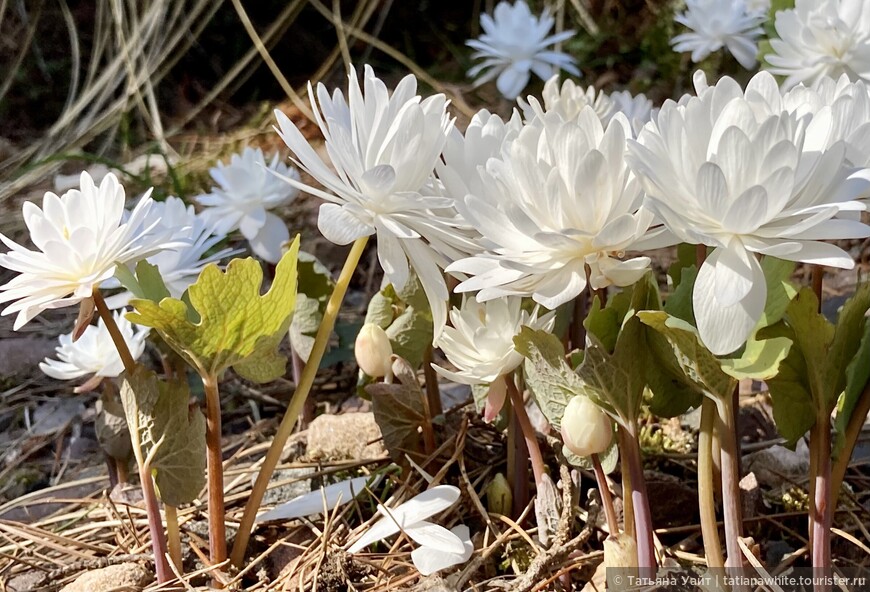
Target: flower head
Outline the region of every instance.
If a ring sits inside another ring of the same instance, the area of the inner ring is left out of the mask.
[[[59,345],[56,349],[58,359],[47,358],[38,366],[47,375],[60,380],[70,380],[92,375],[99,381],[103,378],[111,378],[119,376],[124,370],[123,363],[103,320],[99,319],[98,324],[88,326],[78,340],[74,341],[72,334],[59,335]],[[120,331],[134,359],[138,359],[144,350],[148,329],[134,331],[133,326],[124,316],[124,311],[115,311],[114,317]],[[75,390],[81,392],[97,385],[88,380],[85,387],[80,387]]]
[[[163,250],[147,258],[148,262],[157,267],[163,282],[173,298],[180,298],[191,284],[195,282],[204,267],[238,251],[228,248],[209,253],[226,236],[214,233],[211,223],[207,222],[204,215],[196,213],[192,205],[186,205],[182,199],[170,195],[164,202],[154,202],[148,217],[173,237],[185,240],[184,244],[173,248]],[[125,291],[106,299],[109,308],[117,308],[127,306],[132,296],[131,292]],[[102,288],[117,288],[121,283],[115,278],[111,278],[102,284]]]
[[[381,516],[347,551],[352,554],[357,553],[369,545],[399,532],[403,532],[420,546],[412,552],[412,560],[422,575],[428,575],[445,568],[465,562],[471,556],[473,549],[468,528],[461,525],[450,530],[425,520],[453,506],[459,498],[459,489],[450,485],[439,485],[429,489],[394,508],[389,509],[382,505],[378,504],[378,512]]]
[[[539,17],[534,16],[524,0],[516,0],[513,6],[504,0],[495,7],[493,16],[481,14],[481,23],[484,33],[477,39],[467,41],[467,45],[476,50],[471,58],[484,60],[468,71],[468,77],[476,78],[475,87],[494,79],[500,93],[509,100],[516,99],[528,83],[532,72],[544,81],[562,69],[576,76],[580,75],[573,57],[547,48],[571,38],[575,32],[570,30],[553,35],[548,35],[555,22],[548,9]]]
[[[836,78],[845,73],[854,81],[859,79],[870,80],[870,3],[863,0],[796,0],[794,8],[776,12],[775,26],[779,39],[770,39],[772,51],[764,57],[770,65],[769,70],[774,74],[787,76],[783,86],[790,87],[802,82],[806,84],[816,84],[825,76]]]
[[[547,114],[553,114],[565,122],[576,121],[584,108],[591,107],[601,121],[602,125],[606,125],[617,111],[613,102],[605,93],[598,92],[593,85],[585,89],[568,78],[560,84],[558,75],[548,78],[542,91],[543,105],[533,96],[528,96],[528,104],[520,98],[519,102],[527,124],[538,124],[542,122]]]
[[[870,228],[854,219],[839,219],[841,214],[865,209],[857,199],[870,194],[866,171],[856,171],[845,158],[846,148],[843,141],[829,141],[834,125],[830,107],[799,110],[770,108],[795,102],[791,96],[782,97],[772,76],[764,71],[752,78],[744,93],[733,79],[725,78],[710,88],[700,84],[701,92],[681,105],[668,101],[656,117],[629,146],[628,161],[647,191],[647,204],[682,241],[714,247],[698,274],[692,298],[701,341],[716,355],[732,353],[746,341],[762,315],[766,299],[766,283],[755,252],[795,261],[850,268],[855,264],[845,251],[822,240],[870,236]]]
[[[416,94],[416,79],[411,75],[405,77],[392,93],[367,65],[364,74],[364,95],[354,70],[349,75],[348,99],[337,89],[331,97],[323,84],[317,86],[317,95],[310,86],[309,93],[317,122],[325,139],[325,148],[332,167],[326,165],[286,115],[276,110],[280,136],[294,154],[299,165],[326,189],[321,189],[287,178],[289,183],[327,201],[320,208],[317,227],[328,240],[342,245],[377,233],[378,258],[389,281],[399,288],[405,286],[413,266],[429,299],[437,332],[445,323],[448,292],[440,269],[450,261],[445,252],[450,250],[456,218],[452,199],[437,195],[431,176],[453,123],[446,111],[447,101],[442,94],[423,99]]]
[[[763,32],[761,25],[766,19],[766,13],[756,10],[749,10],[744,0],[686,0],[687,11],[674,17],[676,21],[686,26],[691,31],[675,36],[671,41],[675,51],[680,52],[691,51],[692,62],[700,62],[712,53],[725,47],[744,68],[751,69],[756,65],[757,49],[757,39]]]
[[[452,371],[433,365],[434,369],[443,376],[458,383],[471,385],[484,384],[490,385],[484,417],[489,422],[498,414],[505,400],[506,383],[501,379],[518,367],[524,358],[516,351],[513,339],[524,325],[536,329],[551,330],[554,322],[554,313],[545,314],[539,318],[537,309],[531,313],[521,308],[522,302],[520,297],[504,297],[481,303],[471,296],[464,300],[461,308],[455,308],[449,313],[453,325],[445,328],[437,343],[457,371]]]
[[[113,276],[117,265],[130,265],[165,248],[183,245],[181,241],[172,241],[167,231],[159,226],[149,215],[153,202],[148,191],[125,219],[125,190],[113,174],[108,174],[97,187],[87,173],[81,173],[81,189],[68,191],[60,197],[51,192],[45,193],[42,209],[30,202],[23,204],[23,215],[32,241],[38,250],[31,250],[16,243],[1,234],[0,239],[11,251],[0,255],[0,265],[21,274],[0,287],[0,302],[14,302],[3,310],[2,314],[19,313],[13,328],[18,329],[44,310],[73,305],[91,296],[94,287]]]
[[[454,262],[446,270],[475,276],[459,284],[457,292],[478,291],[478,301],[508,295],[529,296],[549,309],[554,309],[579,294],[587,285],[587,265],[590,270],[589,280],[593,288],[631,285],[648,269],[649,258],[641,256],[622,261],[625,251],[649,247],[658,230],[650,231],[654,215],[642,207],[643,193],[625,163],[626,139],[632,136],[630,125],[623,115],[617,113],[605,130],[593,108],[585,106],[575,121],[565,122],[555,114],[549,114],[542,125],[526,126],[499,158],[490,159],[484,171],[484,192],[467,196],[457,208],[492,246],[486,252]]]
[[[657,114],[658,110],[653,107],[653,102],[643,94],[633,95],[627,90],[610,93],[609,97],[613,104],[615,111],[623,113],[630,122],[635,133],[639,133],[643,126],[653,118]]]
[[[261,149],[246,147],[242,153],[232,155],[229,164],[220,163],[209,171],[218,186],[209,193],[194,198],[202,205],[207,207],[204,213],[215,234],[224,235],[238,229],[249,242],[254,253],[270,263],[277,263],[282,255],[282,247],[289,239],[289,230],[281,219],[268,211],[291,201],[297,195],[298,190],[282,181],[279,176],[299,180],[299,172],[281,162],[277,153],[268,164]]]

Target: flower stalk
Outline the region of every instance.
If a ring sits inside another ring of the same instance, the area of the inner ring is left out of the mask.
[[[619,533],[619,525],[614,506],[612,497],[606,475],[601,464],[599,454],[592,454],[591,459],[596,479],[601,496],[602,504],[604,507],[610,537],[616,537]]]
[[[178,574],[183,574],[183,563],[180,534],[177,511],[176,507],[168,504],[164,504],[165,515],[166,519],[168,546],[170,559],[172,560]]]
[[[148,465],[141,458],[141,452],[135,451],[138,465],[139,465],[140,482],[147,515],[158,583],[163,583],[171,579],[172,573],[166,560],[167,545],[162,523],[159,506],[153,481]],[[136,363],[120,330],[99,289],[94,287],[92,296],[98,314],[105,324],[108,331],[123,363],[126,373],[132,374],[135,369]]]
[[[740,547],[739,540],[743,533],[742,512],[739,482],[739,460],[737,455],[736,430],[734,419],[733,398],[728,396],[716,401],[719,416],[716,428],[720,443],[723,512],[726,547],[725,567],[732,569],[744,567],[743,553]],[[747,588],[738,583],[732,588],[736,592],[744,592]]]
[[[223,464],[221,437],[221,427],[220,396],[216,377],[205,375],[202,379],[205,392],[206,412],[206,444],[208,491],[208,523],[210,560],[214,565],[224,562],[227,556],[223,475]]]
[[[291,434],[311,389],[351,279],[368,241],[368,235],[356,240],[353,244],[328,302],[310,354],[287,410],[279,426],[272,443],[264,459],[245,507],[231,554],[231,563],[237,567],[241,567],[256,515],[270,479],[277,465],[286,442]]]
[[[702,403],[699,437],[698,442],[698,488],[702,535],[708,568],[721,570],[724,566],[722,551],[717,522],[715,496],[713,450],[714,429],[716,421],[716,406],[714,401],[706,396]]]
[[[516,383],[513,377],[505,375],[504,379],[507,384],[507,390],[518,425],[523,435],[528,453],[528,458],[531,463],[536,486],[540,484],[545,473],[545,466],[539,443],[525,407],[522,394],[518,390]],[[517,478],[524,478],[518,475]]]
[[[632,422],[628,427],[620,425],[620,446],[629,474],[629,493],[634,518],[635,536],[637,544],[639,575],[643,577],[653,577],[656,570],[656,562],[653,541],[652,523],[645,480],[642,467],[642,460],[638,440],[636,423]]]

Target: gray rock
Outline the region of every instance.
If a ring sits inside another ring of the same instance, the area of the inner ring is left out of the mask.
[[[759,484],[772,488],[777,488],[783,485],[805,480],[809,469],[809,452],[805,440],[800,439],[794,451],[778,445],[743,456],[743,464],[745,472],[754,472]]]
[[[62,588],[60,592],[107,592],[122,589],[120,590],[138,591],[143,589],[152,579],[152,575],[143,567],[136,563],[125,563],[89,571],[84,573],[71,583]]]
[[[381,432],[372,413],[350,413],[341,415],[320,415],[311,422],[307,431],[307,455],[310,460],[326,460],[367,459],[381,458],[387,453],[383,445]]]

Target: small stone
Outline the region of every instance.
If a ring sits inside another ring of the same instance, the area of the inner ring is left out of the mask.
[[[152,579],[152,575],[142,566],[136,563],[125,563],[89,571],[84,573],[71,583],[62,588],[60,592],[107,592],[117,590],[141,591]]]
[[[309,493],[312,489],[311,479],[315,476],[316,470],[305,468],[292,468],[275,471],[270,480],[270,486],[264,495],[261,505],[275,505],[287,502],[301,495]],[[276,486],[273,484],[286,482],[286,483]]]
[[[39,337],[6,337],[0,341],[0,376],[17,376],[40,373],[36,368],[43,359],[55,353],[56,340]]]
[[[308,440],[307,455],[309,459],[325,461],[353,459],[353,460],[382,458],[387,452],[383,445],[381,432],[372,413],[349,413],[340,415],[320,415],[311,422],[307,431]]]

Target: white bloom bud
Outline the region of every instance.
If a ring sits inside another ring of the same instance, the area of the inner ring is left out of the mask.
[[[561,433],[565,446],[573,453],[579,456],[585,457],[600,453],[607,449],[612,439],[613,431],[611,421],[607,414],[585,396],[576,396],[571,399],[566,407],[562,420]]]
[[[607,568],[629,569],[637,565],[637,548],[634,538],[626,533],[622,532],[621,533],[611,534],[604,542],[604,563]]]
[[[505,515],[511,515],[513,499],[512,494],[512,489],[503,473],[498,473],[488,485],[485,490],[487,501],[487,512]]]
[[[368,375],[377,378],[385,376],[390,372],[392,348],[389,338],[381,327],[372,323],[365,323],[361,329],[355,341],[354,352],[359,367]]]

